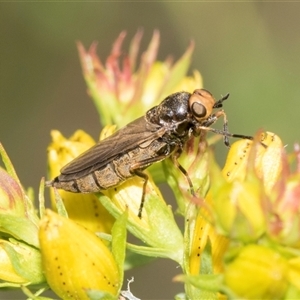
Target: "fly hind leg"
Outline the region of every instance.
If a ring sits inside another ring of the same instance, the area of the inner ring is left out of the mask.
[[[141,200],[138,212],[138,216],[141,220],[142,216],[142,212],[144,205],[145,200],[146,190],[148,179],[149,179],[147,174],[139,170],[132,171],[135,175],[144,179],[142,194]]]
[[[141,218],[142,218],[142,212],[144,205],[145,200],[146,190],[148,179],[149,179],[147,174],[141,171],[152,164],[156,162],[158,162],[166,158],[166,155],[158,155],[160,156],[150,158],[140,161],[136,163],[131,166],[130,171],[132,174],[142,178],[143,179],[144,179],[142,195],[141,201],[138,213],[138,217]]]

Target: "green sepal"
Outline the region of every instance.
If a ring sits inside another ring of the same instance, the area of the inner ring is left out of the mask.
[[[166,250],[162,248],[156,248],[152,247],[140,246],[128,243],[127,244],[127,248],[133,252],[140,255],[145,256],[153,257],[158,258],[168,258],[173,255],[172,254],[171,252]]]
[[[109,293],[101,291],[93,290],[87,290],[86,292],[90,300],[118,300],[118,297],[115,296]]]
[[[198,209],[196,207],[193,203],[190,203],[187,207],[185,215],[184,237],[184,260],[183,269],[185,274],[189,274],[190,272],[190,257],[191,247],[193,239],[193,234],[195,230],[197,213]]]
[[[142,252],[142,254],[136,253],[134,247],[141,247],[128,243],[126,243],[126,253],[125,260],[123,266],[123,271],[126,271],[134,268],[140,266],[145,265],[154,260],[156,257],[149,256],[145,256]],[[102,239],[111,243],[112,241],[112,237],[110,234],[104,233],[97,233],[97,237],[98,236]],[[151,249],[153,249],[149,247],[145,247],[143,248]]]
[[[57,210],[58,214],[64,217],[68,218],[68,214],[66,209],[64,205],[64,203],[59,193],[56,188],[54,188],[55,200]]]
[[[40,182],[39,189],[39,215],[41,219],[44,215],[45,211],[45,200],[44,196],[45,182],[45,178],[43,177]]]
[[[0,153],[1,157],[6,169],[7,173],[21,186],[21,183],[13,166],[13,165],[2,144],[0,142]]]
[[[164,257],[165,253],[169,253],[169,258],[175,260],[181,265],[183,257],[183,236],[175,221],[171,209],[154,193],[152,194],[147,194],[145,200],[144,209],[147,213],[148,219],[152,221],[147,224],[147,228],[142,227],[139,222],[137,222],[135,218],[128,218],[127,229],[134,235],[148,245],[161,250]],[[99,199],[103,206],[117,219],[123,212],[107,197],[100,194]]]
[[[34,224],[28,219],[24,217],[13,215],[4,214],[0,214],[0,231],[8,234],[19,240],[23,240],[24,241],[28,244],[33,246],[37,248],[39,248],[38,234],[38,229],[36,225]]]
[[[1,243],[3,248],[6,252],[9,257],[13,267],[16,273],[32,284],[36,284],[44,282],[45,278],[43,274],[41,262],[41,256],[40,252],[36,249],[25,244],[17,241],[13,239],[9,239],[9,241],[2,241]],[[22,253],[20,253],[20,249],[22,249]]]

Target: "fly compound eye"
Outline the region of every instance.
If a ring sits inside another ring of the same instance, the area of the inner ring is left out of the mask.
[[[198,102],[194,102],[193,104],[192,102],[191,110],[193,115],[197,118],[202,118],[206,116],[207,111],[204,105]]]
[[[202,89],[196,89],[190,97],[189,102],[190,111],[197,120],[200,121],[207,118],[212,112],[215,101],[211,93],[206,90]]]

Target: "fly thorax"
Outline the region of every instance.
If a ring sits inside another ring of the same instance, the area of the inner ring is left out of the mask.
[[[180,92],[171,95],[163,100],[158,106],[154,107],[148,111],[146,117],[150,122],[158,124],[162,126],[168,126],[166,127],[172,126],[172,124],[186,120],[188,115],[188,100],[190,96],[190,93],[184,92]]]
[[[174,124],[174,134],[179,137],[183,137],[187,136],[188,137],[190,129],[190,123],[185,121],[186,122],[179,122]]]

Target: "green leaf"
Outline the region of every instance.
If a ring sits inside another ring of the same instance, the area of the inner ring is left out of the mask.
[[[112,229],[112,253],[117,264],[120,278],[120,287],[122,286],[123,280],[124,269],[123,268],[125,259],[126,247],[127,232],[126,227],[128,216],[127,212],[125,212],[116,220]]]

